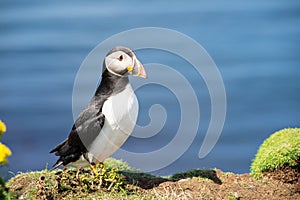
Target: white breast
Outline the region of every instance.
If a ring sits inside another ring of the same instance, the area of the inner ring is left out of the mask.
[[[105,122],[103,127],[101,131],[97,137],[88,150],[98,162],[103,162],[106,158],[110,156],[118,149],[119,149],[128,138],[132,132],[135,126],[138,114],[138,102],[130,84],[129,83],[122,92],[108,98],[105,102],[103,106],[102,111],[105,116]]]

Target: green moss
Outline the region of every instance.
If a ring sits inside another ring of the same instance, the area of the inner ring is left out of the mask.
[[[255,178],[260,178],[263,172],[270,171],[288,166],[294,167],[299,165],[300,151],[300,128],[287,128],[289,129],[284,129],[277,132],[273,134],[267,139],[263,143],[259,149],[254,160],[253,161],[251,167],[251,175]]]

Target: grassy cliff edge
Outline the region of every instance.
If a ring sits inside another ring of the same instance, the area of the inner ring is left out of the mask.
[[[237,199],[300,199],[300,193],[299,188],[295,185],[272,180],[257,180],[248,174],[236,174],[228,172],[223,172],[217,169],[192,170],[167,177],[160,177],[154,176],[140,172],[131,168],[125,163],[121,161],[112,159],[108,159],[105,164],[105,167],[98,167],[98,172],[103,174],[95,175],[88,169],[78,171],[70,169],[50,171],[46,170],[34,172],[21,173],[12,178],[7,184],[12,199],[228,199],[232,200]]]
[[[98,165],[95,172],[88,168],[84,169],[68,169],[51,171],[47,170],[23,173],[18,174],[14,177],[6,184],[5,193],[8,193],[6,200],[13,199],[228,199],[232,200],[243,199],[300,199],[300,128],[290,129],[284,129],[273,134],[261,145],[251,166],[251,174],[238,174],[223,172],[217,169],[199,169],[191,170],[166,177],[159,177],[144,173],[132,168],[126,163],[122,161],[110,158],[105,161],[104,165]]]

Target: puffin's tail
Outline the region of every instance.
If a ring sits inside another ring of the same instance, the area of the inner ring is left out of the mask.
[[[56,156],[60,156],[60,157],[57,161],[52,167],[51,171],[55,169],[64,164],[63,157],[61,154],[62,148],[63,150],[65,145],[66,147],[67,143],[67,139],[65,140],[52,149],[49,153],[54,153],[54,151]]]
[[[60,166],[63,165],[63,161],[60,159],[58,160],[57,161],[53,166],[52,165],[51,171],[54,170]]]
[[[64,147],[67,143],[68,140],[67,139],[65,140],[52,149],[49,153],[53,153],[56,152],[55,155],[58,155],[59,154],[59,150],[60,152],[63,146]]]
[[[60,152],[63,146],[65,146],[67,142],[67,140],[66,140],[62,142],[51,150],[49,153],[54,153],[55,151],[55,155],[60,156],[61,156],[60,154]],[[64,161],[63,163],[62,157],[60,157],[57,161],[52,167],[51,171],[59,167],[59,166],[63,165]]]
[[[56,163],[53,166],[51,170],[53,170],[57,168],[62,165],[65,166],[70,163],[78,160],[82,154],[82,151],[78,148],[71,147],[68,143],[68,140],[65,140],[50,151],[50,153],[55,153],[56,156],[60,156]]]
[[[81,156],[83,154],[80,152],[75,152],[70,154],[64,155],[60,155],[60,157],[57,161],[53,166],[51,170],[53,170],[57,168],[62,165],[65,166],[70,163],[73,162],[77,161]],[[58,153],[57,151],[56,155]]]

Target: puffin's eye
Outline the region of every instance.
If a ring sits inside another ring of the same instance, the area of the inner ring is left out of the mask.
[[[119,61],[122,61],[124,59],[123,55],[120,55],[118,58]]]

